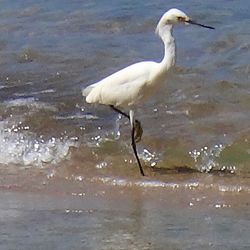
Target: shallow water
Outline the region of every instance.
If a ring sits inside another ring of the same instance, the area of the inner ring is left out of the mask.
[[[1,249],[45,249],[104,249],[233,249],[249,249],[250,244],[249,237],[250,218],[249,209],[249,193],[242,190],[223,190],[219,192],[211,186],[199,189],[196,182],[177,187],[167,187],[158,182],[138,181],[141,185],[116,185],[114,180],[112,186],[98,182],[87,182],[79,180],[78,192],[75,186],[67,180],[54,179],[55,183],[50,183],[42,193],[37,191],[25,192],[17,188],[18,192],[10,189],[0,193],[0,199],[5,201],[0,203],[0,220],[2,226],[0,230],[1,242]],[[206,183],[213,182],[215,186],[219,181],[212,176],[206,177]],[[186,177],[176,176],[177,182]]]
[[[250,124],[249,78],[250,72],[249,1],[175,1],[175,6],[169,1],[158,0],[151,3],[143,1],[89,1],[14,1],[1,1],[0,18],[0,101],[0,186],[9,200],[21,199],[25,203],[27,191],[66,193],[66,200],[70,201],[72,196],[82,194],[88,185],[93,185],[91,190],[95,190],[95,185],[115,189],[126,188],[139,189],[143,191],[154,189],[155,195],[161,192],[171,196],[172,189],[179,190],[179,200],[183,189],[188,198],[187,204],[194,203],[195,195],[189,190],[194,188],[198,196],[211,190],[219,202],[206,203],[198,214],[192,210],[192,215],[179,202],[175,209],[184,216],[173,216],[178,223],[167,239],[172,243],[169,249],[183,249],[187,242],[187,249],[200,249],[200,245],[208,247],[215,241],[214,249],[247,249],[249,245],[248,237],[240,229],[249,228],[249,214],[235,200],[245,204],[249,202]],[[129,64],[142,60],[161,60],[163,50],[161,42],[153,33],[161,14],[171,7],[176,7],[185,11],[196,20],[208,25],[215,26],[216,30],[212,31],[193,26],[176,28],[174,33],[177,44],[177,63],[161,92],[140,106],[136,112],[137,118],[142,122],[144,130],[143,140],[138,144],[139,155],[145,165],[146,178],[141,180],[130,145],[129,124],[106,107],[86,104],[81,95],[82,88]],[[222,207],[213,225],[219,233],[221,224],[225,223],[224,240],[215,234],[209,234],[200,244],[193,246],[192,233],[185,229],[190,227],[192,218],[201,223],[205,210],[217,205]],[[171,207],[160,204],[156,209],[161,212],[152,215],[159,223],[147,225],[154,231],[159,227],[159,235],[150,243],[155,244],[152,249],[162,249],[166,241],[163,232],[172,230],[170,224],[161,224],[162,217],[171,217]],[[65,229],[64,212],[49,213],[50,205],[43,212],[50,218],[54,218]],[[117,211],[115,218],[120,222],[132,211],[127,207],[125,213]],[[240,223],[228,236],[226,232],[229,224],[234,224],[239,215]],[[223,198],[228,193],[229,214],[224,216]],[[110,217],[103,206],[94,219]],[[143,203],[149,197],[130,196],[137,203]],[[25,245],[26,236],[16,232]],[[140,245],[136,249],[150,249],[148,245]],[[116,202],[119,191],[111,201],[110,206]],[[129,234],[123,243],[133,242]],[[101,247],[92,243],[87,247],[94,249]],[[30,226],[33,222],[28,219],[23,224]],[[108,240],[102,249],[110,249]],[[179,246],[175,241],[184,235]],[[239,242],[230,241],[235,234]],[[39,204],[32,213],[36,217]],[[87,226],[87,232],[92,233],[93,228]],[[40,199],[39,193],[30,199]],[[5,190],[12,190],[18,193],[10,194]],[[148,232],[139,236],[148,238]],[[55,237],[51,242],[57,242],[60,238]],[[72,240],[72,248],[78,249]],[[125,234],[117,235],[118,240]],[[104,224],[98,230],[103,231]],[[135,214],[135,221],[140,218]]]
[[[63,164],[74,147],[77,157],[71,156],[71,162],[81,157],[83,162],[91,162],[93,168],[103,166],[110,168],[114,165],[122,166],[134,160],[129,144],[128,125],[127,120],[121,120],[106,107],[87,105],[81,96],[81,89],[122,67],[139,60],[148,59],[161,60],[162,46],[153,33],[157,21],[162,13],[160,0],[149,5],[139,1],[131,7],[131,3],[122,1],[112,4],[74,1],[70,4],[66,1],[53,1],[53,4],[46,1],[21,3],[15,1],[4,3],[1,12],[1,57],[0,61],[1,69],[1,104],[0,108],[1,122],[1,148],[0,159],[2,164],[15,164],[50,168],[50,164]],[[201,22],[216,26],[215,32],[197,27],[177,27],[175,33],[177,44],[177,65],[160,93],[138,108],[137,115],[144,125],[144,138],[139,147],[140,156],[145,159],[146,164],[163,168],[171,168],[175,166],[184,166],[206,172],[212,169],[233,171],[238,174],[248,174],[249,156],[249,61],[249,34],[246,32],[249,22],[246,10],[236,1],[222,2],[224,7],[220,9],[217,2],[198,3],[193,7],[177,2],[175,6],[184,9]],[[247,1],[241,1],[243,5],[248,5]],[[166,3],[166,10],[171,5]]]

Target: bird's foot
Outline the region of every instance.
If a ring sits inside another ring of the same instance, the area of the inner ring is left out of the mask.
[[[136,143],[138,143],[141,139],[143,132],[143,130],[141,124],[138,120],[135,120],[135,131],[134,138]]]

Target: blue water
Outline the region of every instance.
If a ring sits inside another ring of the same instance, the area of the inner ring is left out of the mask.
[[[176,1],[161,0],[151,1],[83,1],[77,0],[31,1],[0,1],[0,184],[1,190],[18,191],[14,193],[1,194],[0,220],[6,225],[0,231],[0,248],[10,249],[20,245],[22,249],[32,249],[38,246],[42,249],[52,246],[59,249],[100,248],[107,249],[119,245],[121,250],[129,246],[133,249],[162,249],[168,244],[169,249],[248,249],[249,214],[248,209],[249,204],[250,124],[250,60],[250,2],[246,0]],[[130,129],[128,121],[120,118],[107,107],[87,104],[81,94],[82,88],[97,81],[123,67],[141,60],[151,60],[160,61],[163,55],[163,45],[154,32],[157,23],[163,13],[173,7],[179,8],[195,20],[214,27],[214,31],[195,26],[177,26],[174,31],[177,47],[177,62],[172,74],[163,86],[162,91],[137,108],[136,115],[144,129],[143,139],[138,145],[138,152],[148,176],[141,180],[130,145]],[[93,198],[102,197],[104,205],[93,206],[96,210],[90,219],[88,212],[76,212],[91,206]],[[49,192],[49,202],[38,195],[30,198],[20,192]],[[123,204],[119,199],[122,194],[127,195],[127,207],[113,212],[112,207]],[[109,196],[109,186],[119,189],[113,198]],[[90,198],[87,202],[82,198],[88,190]],[[77,241],[64,239],[65,234]],[[129,200],[133,201],[133,210],[129,206]],[[124,221],[132,215],[131,223]],[[12,242],[7,237],[15,235]],[[80,199],[79,203],[74,199],[75,195]],[[29,229],[35,227],[36,233]]]
[[[176,1],[174,6],[171,1],[157,1],[149,4],[144,1],[104,1],[100,2],[86,1],[2,1],[0,16],[1,23],[0,58],[1,73],[0,92],[1,105],[0,110],[2,131],[1,140],[3,141],[0,156],[2,164],[10,163],[24,165],[43,165],[43,152],[48,151],[48,158],[56,158],[53,162],[62,162],[64,157],[57,159],[56,153],[60,154],[62,144],[56,143],[54,151],[46,147],[50,140],[58,140],[67,145],[63,152],[66,156],[71,153],[71,145],[84,153],[83,161],[92,159],[92,153],[88,154],[93,148],[100,159],[119,146],[126,157],[121,161],[114,156],[106,165],[120,165],[132,160],[129,144],[128,127],[125,120],[116,121],[117,117],[108,108],[87,105],[81,95],[81,89],[121,68],[137,61],[150,59],[158,61],[162,58],[163,47],[158,37],[154,36],[154,29],[162,13],[171,7],[176,7],[186,11],[193,19],[205,24],[215,26],[215,32],[193,26],[176,28],[174,33],[177,45],[177,62],[174,74],[163,88],[162,92],[137,109],[138,118],[142,120],[148,140],[140,145],[139,152],[146,162],[148,157],[143,152],[149,152],[156,160],[151,164],[169,168],[175,165],[186,165],[191,168],[208,171],[212,168],[223,169],[233,169],[248,172],[247,168],[250,161],[248,140],[249,118],[249,37],[248,30],[249,24],[248,1],[194,1],[188,2]],[[235,150],[244,156],[242,160],[227,155]],[[114,139],[118,138],[108,149],[102,142]],[[16,157],[15,150],[17,141],[21,149]],[[36,147],[42,148],[36,157]],[[124,136],[119,141],[117,134]],[[27,154],[31,160],[25,161]],[[158,129],[153,128],[155,123]]]
[[[129,146],[128,127],[125,120],[117,121],[117,116],[104,107],[87,105],[81,95],[82,88],[121,68],[137,61],[150,59],[158,61],[162,58],[162,44],[154,34],[156,24],[163,12],[171,7],[176,7],[186,11],[193,19],[205,24],[215,26],[215,32],[193,26],[176,28],[174,33],[177,45],[177,62],[174,74],[163,88],[162,92],[139,108],[137,114],[144,124],[146,141],[139,145],[140,156],[147,162],[148,156],[144,154],[148,151],[155,160],[149,163],[165,168],[171,168],[175,165],[184,165],[194,169],[208,171],[214,168],[248,172],[247,168],[250,161],[248,140],[249,122],[249,35],[248,31],[249,23],[248,1],[194,1],[188,2],[176,1],[174,6],[171,1],[157,1],[149,4],[144,1],[104,1],[100,2],[86,1],[2,1],[0,16],[1,23],[0,58],[1,73],[0,92],[1,105],[0,109],[2,133],[0,138],[3,142],[0,156],[2,164],[35,165],[43,166],[50,163],[64,161],[64,157],[57,159],[62,147],[64,156],[70,155],[72,146],[83,153],[83,161],[92,159],[92,154],[85,153],[94,150],[100,160],[110,153],[114,155],[105,165],[122,165],[133,160]],[[123,160],[114,156],[120,154],[113,152],[118,144],[125,156]],[[50,140],[58,141],[53,150],[47,146]],[[17,157],[15,148],[17,143],[21,147]],[[42,160],[47,150],[49,161]],[[113,140],[108,148],[104,141]],[[237,157],[229,156],[236,151]],[[39,155],[34,151],[39,147]],[[27,154],[31,160],[25,161]]]

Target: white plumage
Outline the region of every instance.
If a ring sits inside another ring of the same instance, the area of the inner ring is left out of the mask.
[[[153,62],[140,62],[127,67],[117,72],[90,86],[85,90],[84,94],[87,93],[86,100],[89,103],[97,103],[101,104],[126,107],[127,106],[131,106],[137,103],[146,97],[149,90],[155,87],[156,81],[163,82],[162,80],[164,71],[160,72],[159,70],[161,69],[157,63]]]
[[[167,72],[175,64],[175,42],[172,33],[173,25],[180,23],[188,24],[189,23],[198,25],[207,28],[213,29],[212,27],[199,24],[193,21],[183,12],[177,9],[171,9],[165,13],[160,20],[156,28],[156,32],[163,42],[165,51],[164,56],[161,62],[145,61],[133,64],[107,77],[100,81],[89,86],[82,91],[83,96],[86,96],[86,103],[95,103],[108,105],[116,111],[124,115],[131,120],[131,133],[132,145],[142,176],[144,173],[139,159],[137,153],[135,141],[140,141],[142,134],[142,129],[139,121],[135,120],[133,108],[137,103],[144,100],[155,92],[165,80]],[[129,108],[129,115],[118,109],[118,107]]]

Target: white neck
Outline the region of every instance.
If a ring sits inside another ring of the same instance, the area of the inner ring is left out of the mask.
[[[163,27],[159,27],[158,33],[164,44],[164,50],[165,50],[163,59],[162,60],[160,63],[161,66],[163,71],[167,71],[170,68],[175,64],[175,41],[172,35],[172,30],[173,26],[171,25],[166,25]]]

